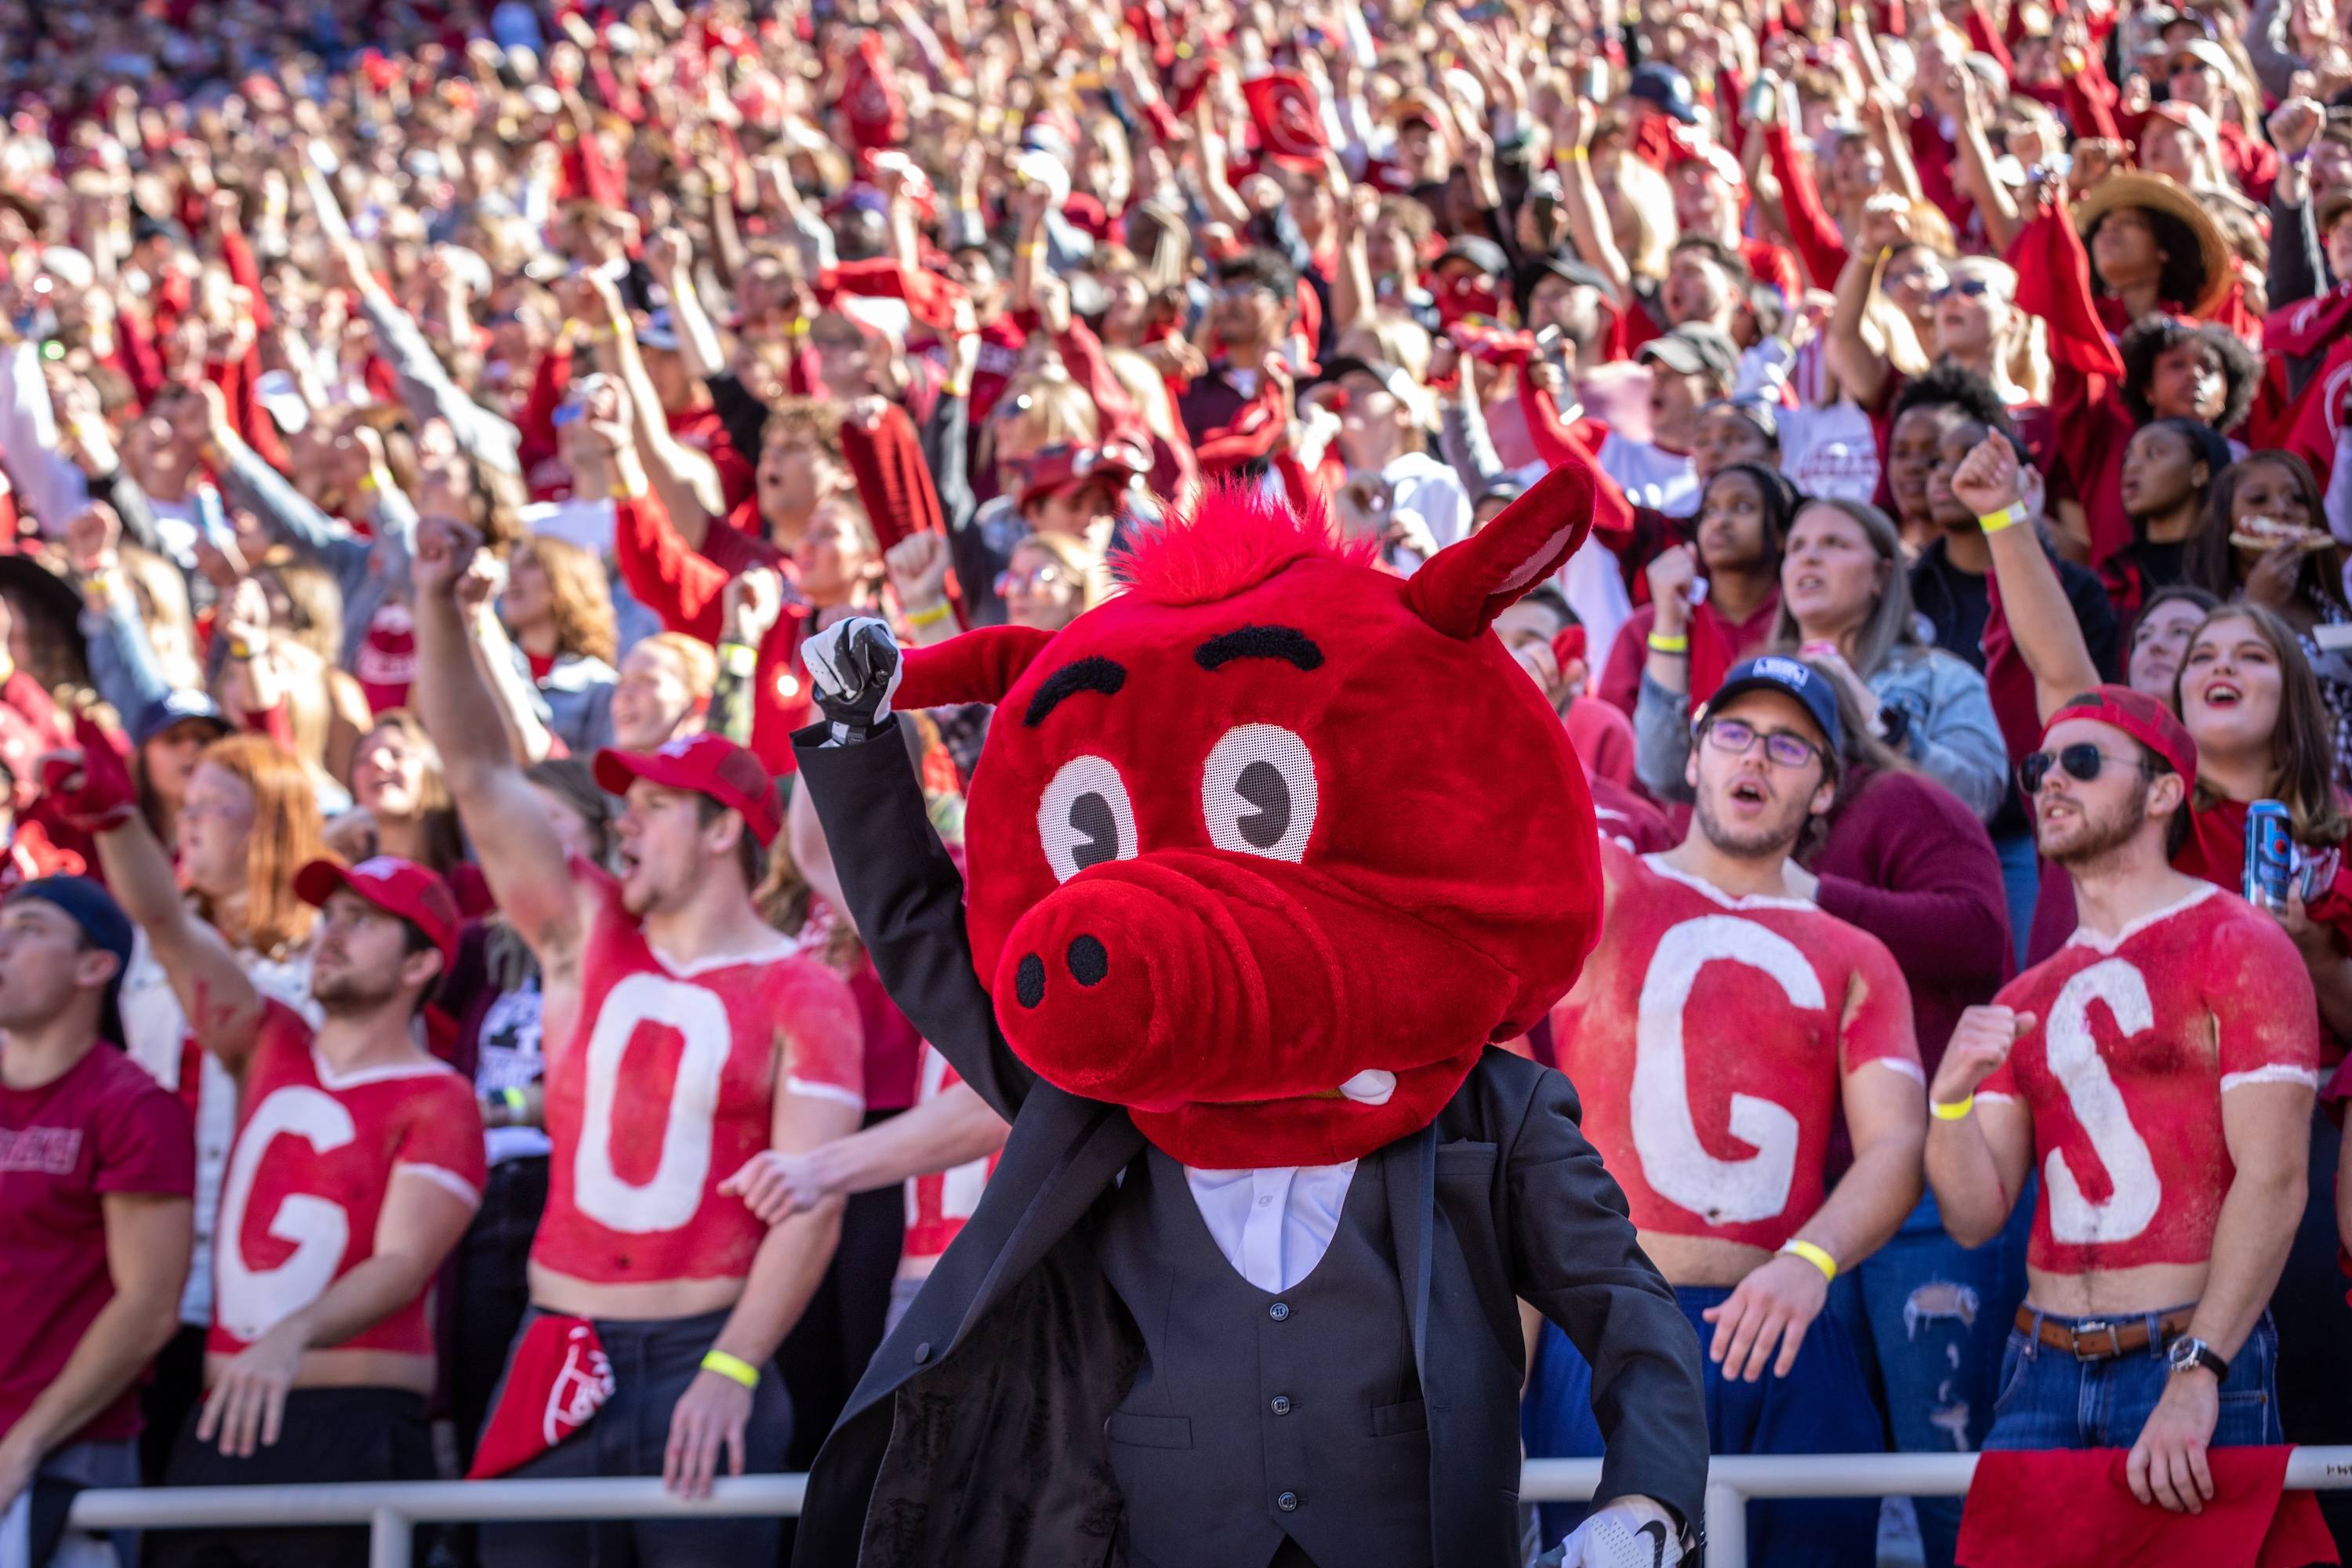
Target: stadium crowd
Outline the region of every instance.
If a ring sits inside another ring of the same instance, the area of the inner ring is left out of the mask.
[[[654,1474],[690,1497],[724,1474],[805,1469],[870,1357],[978,1203],[1006,1127],[896,1010],[864,955],[790,744],[821,713],[803,646],[856,616],[919,647],[995,623],[1054,632],[1118,591],[1118,550],[1211,484],[1262,487],[1410,573],[1564,463],[1600,476],[1592,540],[1495,626],[1573,740],[1609,846],[1602,937],[1574,992],[1515,1049],[1559,1066],[1703,1342],[1717,1453],[2122,1448],[2145,1504],[2195,1513],[2217,1495],[2209,1448],[2352,1441],[2351,1176],[2337,1160],[2352,1005],[2352,4],[2343,0],[1476,0],[1354,5],[1313,0],[152,1],[0,7],[0,1564],[363,1563],[363,1530],[180,1531],[100,1542],[64,1529],[79,1488]],[[696,1518],[447,1530],[427,1549],[462,1565],[788,1562],[783,1522]],[[1949,1568],[1960,1500],[1755,1505],[1758,1563],[1871,1563],[1883,1531]],[[1529,1321],[1528,1454],[1597,1454],[1585,1367],[1559,1329]],[[902,720],[936,828],[952,847],[987,709]],[[2242,899],[2264,801],[2284,806],[2284,889]]]

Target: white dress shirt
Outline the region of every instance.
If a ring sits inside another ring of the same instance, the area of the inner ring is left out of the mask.
[[[1328,1249],[1338,1226],[1357,1160],[1337,1164],[1231,1170],[1183,1168],[1190,1191],[1213,1239],[1233,1267],[1258,1289],[1273,1293],[1295,1288],[1316,1268]]]

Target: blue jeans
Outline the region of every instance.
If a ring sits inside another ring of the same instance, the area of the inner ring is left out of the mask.
[[[1826,1311],[1809,1328],[1790,1377],[1779,1378],[1769,1369],[1756,1384],[1726,1378],[1717,1363],[1704,1360],[1704,1385],[1711,1452],[1719,1455],[1878,1452],[1884,1447],[1880,1417],[1850,1334]],[[1748,1505],[1750,1560],[1757,1568],[1874,1568],[1878,1500],[1866,1499],[1752,1502]],[[1564,1333],[1546,1321],[1522,1416],[1523,1436],[1529,1458],[1601,1457],[1605,1447],[1591,1409],[1591,1371]],[[1727,1288],[1676,1287],[1675,1295],[1705,1349],[1716,1331],[1701,1315],[1730,1296]],[[1539,1504],[1545,1543],[1555,1543],[1577,1526],[1585,1510],[1581,1504]]]
[[[2001,868],[2004,896],[2018,963],[2023,966],[2039,890],[2040,865],[2031,826],[2021,831],[1996,837],[1993,842]]]
[[[2068,1351],[2047,1346],[2012,1327],[2004,1355],[2000,1393],[1995,1406],[1993,1426],[1983,1446],[1988,1450],[2032,1450],[2131,1447],[2173,1373],[2154,1338],[2146,1350],[2103,1361],[2079,1361]],[[2277,1333],[2266,1311],[2236,1355],[2221,1389],[2220,1411],[2210,1447],[2283,1444],[2276,1385]],[[2081,1323],[2090,1321],[2039,1313],[2053,1323]],[[2144,1314],[2152,1335],[2161,1312]]]
[[[2000,1388],[2004,1337],[2026,1289],[2025,1252],[2034,1209],[2034,1194],[2029,1187],[2001,1234],[1979,1248],[1965,1248],[1944,1229],[1932,1192],[1926,1194],[1893,1238],[1854,1270],[1863,1331],[1884,1391],[1893,1447],[1899,1452],[1971,1452],[1982,1445]],[[1953,1568],[1963,1500],[1956,1498],[1916,1498],[1926,1568]],[[1847,1311],[1852,1299],[1833,1296],[1833,1305]]]

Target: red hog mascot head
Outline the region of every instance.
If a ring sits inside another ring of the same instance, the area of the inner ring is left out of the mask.
[[[1487,627],[1503,607],[1558,567],[1588,531],[1593,493],[1588,472],[1561,468],[1481,531],[1436,553],[1409,580],[1375,570],[1367,545],[1334,542],[1324,527],[1253,492],[1212,492],[1190,520],[1145,533],[1118,563],[1128,590],[1054,635],[992,627],[908,656],[900,707],[980,700],[999,704],[967,801],[968,926],[975,960],[1010,1047],[1050,1084],[1127,1107],[1144,1135],[1183,1163],[1210,1168],[1334,1163],[1365,1154],[1433,1121],[1489,1043],[1522,1032],[1571,985],[1597,930],[1600,884],[1595,825],[1581,771],[1555,714]]]

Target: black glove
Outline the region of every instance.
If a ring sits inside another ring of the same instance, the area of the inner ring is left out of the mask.
[[[871,738],[892,726],[890,701],[904,676],[900,651],[886,622],[869,617],[855,617],[822,630],[803,644],[803,658],[810,674],[817,702],[833,727],[827,744],[840,745]]]

